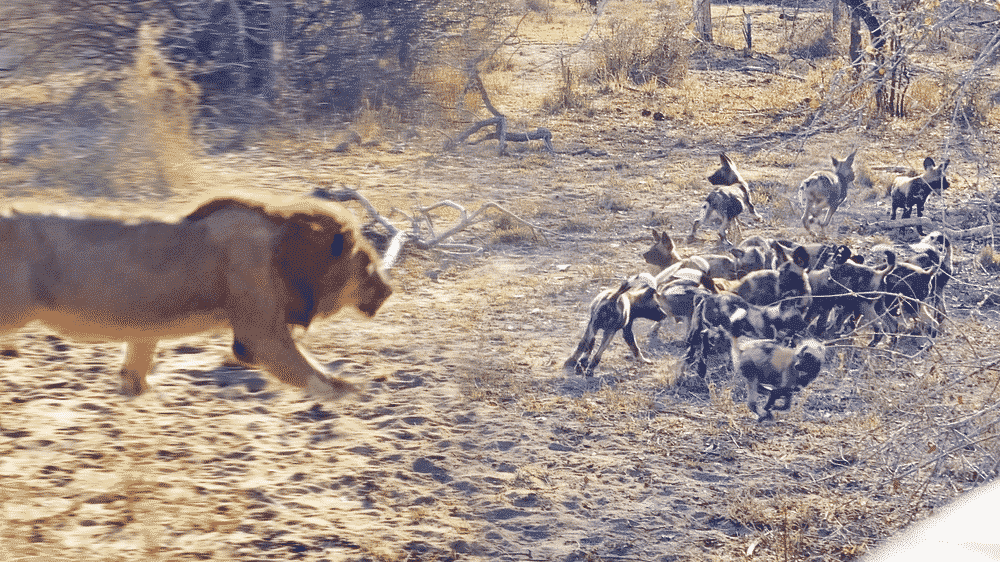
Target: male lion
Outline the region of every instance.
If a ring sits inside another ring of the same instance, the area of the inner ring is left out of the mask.
[[[145,378],[151,366],[158,340],[228,328],[234,332],[233,351],[238,361],[264,369],[283,382],[321,394],[337,396],[356,390],[349,382],[323,373],[316,362],[299,350],[290,333],[290,325],[308,326],[314,319],[331,316],[345,306],[354,306],[370,318],[393,292],[383,274],[376,251],[362,238],[353,214],[333,202],[303,202],[292,205],[270,205],[230,198],[209,200],[178,222],[129,222],[100,218],[69,218],[55,215],[14,213],[0,221],[0,335],[12,332],[36,319],[69,337],[88,341],[125,341],[128,347],[121,371],[123,395],[137,396],[148,388]]]

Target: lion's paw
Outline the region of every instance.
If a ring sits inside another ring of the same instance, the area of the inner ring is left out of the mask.
[[[336,377],[327,377],[313,376],[309,378],[306,390],[309,395],[317,398],[332,399],[338,399],[353,394],[358,394],[359,390],[355,385],[343,379]]]

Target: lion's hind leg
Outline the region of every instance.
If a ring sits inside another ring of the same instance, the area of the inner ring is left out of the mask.
[[[145,377],[151,369],[157,340],[139,340],[127,342],[126,356],[120,372],[121,380],[120,392],[124,395],[132,397],[142,395],[149,387]]]

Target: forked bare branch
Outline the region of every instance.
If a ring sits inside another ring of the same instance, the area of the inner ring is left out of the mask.
[[[546,243],[545,230],[519,217],[495,202],[487,202],[470,215],[464,206],[449,200],[444,200],[429,206],[416,208],[412,216],[392,208],[393,213],[398,213],[410,222],[410,231],[401,230],[391,223],[387,218],[377,211],[370,201],[354,189],[344,187],[337,190],[318,188],[312,194],[319,198],[341,202],[357,201],[374,221],[383,226],[388,232],[392,240],[382,259],[386,268],[393,267],[404,245],[408,243],[420,249],[433,249],[461,253],[478,253],[483,251],[482,247],[466,244],[446,244],[445,240],[470,226],[488,220],[490,211],[498,213],[530,229],[536,241],[540,236]],[[435,233],[434,222],[431,212],[442,207],[449,207],[459,212],[458,222],[440,234]]]

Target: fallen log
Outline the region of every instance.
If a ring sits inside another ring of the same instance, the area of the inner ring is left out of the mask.
[[[907,227],[922,227],[925,232],[937,230],[942,232],[953,240],[984,237],[993,235],[993,225],[986,225],[965,229],[954,229],[941,225],[926,217],[891,220],[887,220],[864,223],[861,227],[868,232],[884,231]]]
[[[547,129],[539,126],[534,132],[516,133],[507,132],[507,117],[497,110],[490,100],[475,63],[471,65],[469,80],[467,82],[464,94],[473,89],[478,90],[485,107],[494,117],[477,122],[460,134],[457,138],[447,141],[444,146],[444,150],[450,150],[463,143],[473,134],[485,127],[494,126],[495,131],[470,144],[476,144],[488,140],[498,140],[498,153],[501,155],[505,154],[507,142],[527,142],[531,140],[542,140],[546,149],[549,153],[554,153],[552,142],[552,133]]]

